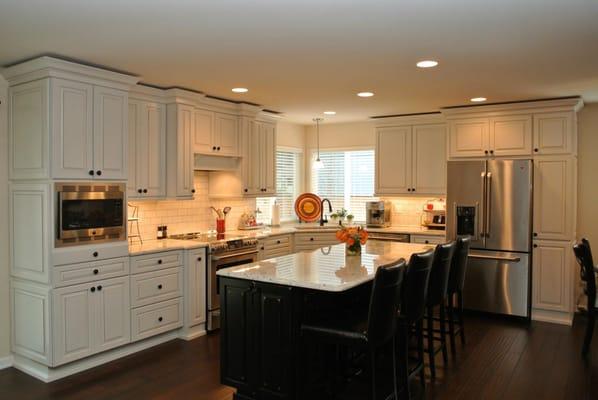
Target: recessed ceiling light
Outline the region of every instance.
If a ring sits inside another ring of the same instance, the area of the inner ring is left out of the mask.
[[[425,60],[417,62],[417,67],[422,68],[427,68],[436,67],[438,64],[438,62],[433,60]]]
[[[324,111],[323,113],[326,115],[334,115],[337,113],[334,111]]]
[[[232,89],[232,92],[237,93],[244,93],[248,92],[248,89],[243,87],[237,87]]]
[[[374,96],[374,93],[372,92],[361,92],[357,93],[357,96],[362,97],[370,97]]]
[[[471,102],[483,102],[487,100],[487,98],[483,97],[475,97],[470,99]]]

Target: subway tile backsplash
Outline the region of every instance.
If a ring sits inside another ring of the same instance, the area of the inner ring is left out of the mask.
[[[381,198],[381,200],[391,201],[392,205],[391,218],[391,224],[394,226],[420,226],[422,220],[423,208],[427,201],[433,199],[433,197],[391,197],[387,198]]]
[[[142,239],[147,240],[155,239],[158,225],[168,225],[168,235],[180,233],[199,231],[214,230],[216,226],[216,217],[210,206],[221,208],[229,205],[232,209],[227,217],[226,230],[237,230],[240,217],[244,212],[255,210],[255,199],[236,198],[232,199],[209,199],[208,192],[209,174],[205,171],[195,171],[194,178],[194,183],[196,191],[194,200],[189,200],[129,201],[130,205],[139,207],[139,228]],[[131,207],[128,212],[131,213]]]

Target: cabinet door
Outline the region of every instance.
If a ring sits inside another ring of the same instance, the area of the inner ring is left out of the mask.
[[[549,156],[534,159],[534,234],[539,239],[564,240],[570,240],[574,234],[573,229],[575,216],[574,207],[575,189],[573,172],[575,167],[573,158]]]
[[[534,120],[534,152],[537,154],[566,154],[574,152],[573,143],[574,138],[573,132],[574,128],[573,123],[574,117],[572,112],[557,112],[553,113],[535,114],[533,118]]]
[[[489,139],[489,119],[481,118],[479,119],[466,119],[449,121],[449,157],[484,157],[489,151],[490,146]]]
[[[143,150],[140,148],[144,143],[138,135],[137,131],[140,130],[139,121],[142,118],[140,114],[141,102],[134,101],[130,100],[128,107],[128,161],[127,197],[130,199],[142,197],[141,180],[136,176],[141,172],[137,167],[138,160],[140,165],[144,164],[143,160],[137,158],[142,158]]]
[[[528,115],[517,115],[515,116],[507,116],[495,117],[490,119],[490,148],[493,155],[498,156],[520,156],[532,154],[532,118]]]
[[[410,193],[412,186],[412,160],[411,127],[386,127],[377,129],[376,146],[376,194],[397,194]]]
[[[96,172],[95,177],[99,179],[127,179],[128,119],[128,96],[126,91],[96,86],[93,90],[94,96],[93,130],[94,168]]]
[[[263,124],[262,127],[263,127],[261,135],[262,141],[262,150],[261,161],[263,165],[262,168],[262,186],[264,194],[276,194],[276,127],[272,124]]]
[[[538,240],[534,242],[533,257],[533,308],[554,311],[571,312],[571,292],[572,264],[571,260],[572,256],[572,246],[570,242],[548,241]]]
[[[216,113],[214,119],[214,136],[213,145],[215,145],[218,150],[214,153],[218,155],[234,156],[238,156],[238,145],[239,141],[238,134],[238,121],[236,116],[232,115]]]
[[[195,109],[194,114],[194,140],[193,147],[195,153],[212,154],[215,146],[214,139],[214,113],[206,110]]]
[[[248,140],[247,141],[248,148],[247,155],[247,173],[246,175],[244,193],[250,195],[258,195],[263,193],[262,188],[262,163],[261,159],[262,155],[261,140],[260,140],[263,127],[262,123],[252,122],[247,136]]]
[[[49,105],[50,79],[44,79],[14,86],[9,89],[9,173],[11,179],[37,179],[48,178],[50,173],[49,158],[49,135]]]
[[[130,307],[129,284],[129,276],[96,282],[95,303],[95,308],[96,328],[94,331],[94,352],[99,352],[114,348],[130,342]]]
[[[95,313],[95,290],[91,293],[92,284],[82,284],[54,290],[52,298],[53,315],[52,320],[53,329],[54,365],[64,364],[94,354],[94,332],[96,328]]]
[[[164,105],[155,103],[145,103],[142,115],[146,122],[140,126],[146,128],[140,137],[145,143],[140,147],[144,150],[144,154],[138,160],[137,168],[144,170],[141,188],[143,192],[144,197],[149,197],[156,198],[165,196],[166,190],[166,118]]]
[[[187,197],[192,196],[193,190],[193,147],[191,142],[193,135],[193,108],[188,106],[178,106],[177,119],[177,170],[176,195],[179,197]]]
[[[93,105],[94,98],[92,85],[58,79],[52,79],[52,144],[53,150],[52,177],[59,179],[91,179],[90,171],[94,170],[94,151],[93,118],[94,114]]]
[[[413,127],[413,178],[412,185],[415,193],[422,194],[446,194],[446,130],[445,125],[419,125]]]
[[[185,312],[185,325],[189,327],[204,323],[206,319],[206,254],[203,248],[198,250],[193,250],[188,252],[186,263],[186,277],[185,281],[186,287],[185,293],[187,298],[185,302],[186,309]]]

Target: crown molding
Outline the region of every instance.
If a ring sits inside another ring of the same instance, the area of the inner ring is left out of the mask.
[[[461,118],[466,117],[491,116],[521,114],[528,114],[536,112],[548,112],[571,111],[577,112],[583,107],[584,103],[582,97],[569,97],[556,99],[538,100],[502,103],[484,105],[466,106],[446,107],[441,109],[441,113],[448,119]]]
[[[374,122],[375,127],[381,127],[400,126],[413,125],[436,124],[441,124],[445,123],[445,117],[439,112],[434,112],[430,113],[414,114],[370,118],[370,121]]]

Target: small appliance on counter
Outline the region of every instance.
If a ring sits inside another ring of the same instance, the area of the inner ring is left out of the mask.
[[[387,201],[371,201],[366,203],[366,223],[367,227],[387,227],[391,225],[391,212],[392,206],[391,202]]]
[[[247,212],[242,214],[239,221],[239,230],[252,230],[259,229],[264,227],[264,223],[258,223],[256,218],[256,214],[262,211],[258,210],[254,212]]]
[[[421,225],[429,229],[436,230],[446,230],[446,200],[441,198],[437,199],[429,200],[424,204],[423,209]]]

